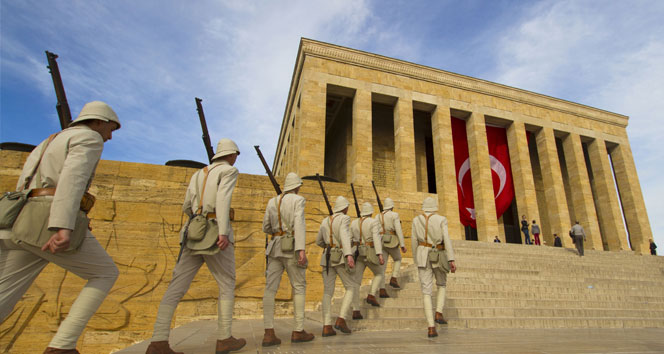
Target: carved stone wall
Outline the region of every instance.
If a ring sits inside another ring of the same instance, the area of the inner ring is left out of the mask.
[[[170,280],[179,249],[179,230],[184,220],[180,211],[182,202],[188,182],[195,169],[103,160],[99,164],[91,191],[98,199],[91,213],[93,233],[118,265],[120,276],[98,312],[93,317],[76,347],[84,353],[108,353],[138,341],[150,338],[158,306]],[[236,268],[237,276],[235,318],[256,318],[262,316],[262,300],[265,278],[264,235],[261,229],[265,204],[275,194],[267,176],[241,174],[233,196],[232,206],[235,210]],[[83,286],[84,281],[52,264],[46,267],[14,309],[13,313],[0,326],[0,352],[25,353],[45,348]],[[323,287],[319,263],[322,250],[314,244],[320,221],[328,214],[316,181],[306,181],[300,193],[306,198],[307,252],[309,263],[307,274],[307,309],[313,309],[321,301]],[[203,267],[177,309],[174,327],[195,320],[215,317],[218,289],[207,268]],[[401,213],[410,257],[410,222],[420,209],[425,193],[401,193],[378,187],[382,198],[390,197],[395,200],[396,210]],[[27,153],[2,150],[0,154],[0,189],[13,191]],[[277,296],[277,316],[292,316],[290,286],[285,274]],[[352,201],[349,184],[324,182],[331,200],[342,194]],[[372,187],[355,185],[359,202],[369,201],[376,205]],[[371,272],[366,272],[366,282]]]

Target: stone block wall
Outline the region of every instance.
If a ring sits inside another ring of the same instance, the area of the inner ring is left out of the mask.
[[[78,344],[78,349],[85,353],[108,353],[150,337],[158,306],[170,280],[179,249],[179,231],[184,221],[181,205],[188,182],[195,169],[103,160],[99,164],[90,192],[97,196],[97,202],[91,213],[93,234],[115,261],[121,273],[109,295],[90,322]],[[232,206],[235,210],[236,268],[237,276],[235,318],[261,318],[265,264],[264,249],[265,237],[261,230],[265,204],[275,194],[267,176],[241,174],[233,196]],[[52,264],[46,267],[14,309],[13,313],[0,325],[0,352],[24,353],[44,349],[84,284],[83,280]],[[306,208],[308,269],[307,274],[307,309],[314,309],[322,298],[323,287],[319,263],[322,251],[314,242],[321,221],[328,213],[317,182],[305,180],[301,193],[307,200]],[[176,312],[174,326],[196,320],[216,317],[217,284],[204,266],[196,277]],[[404,264],[411,263],[410,237],[411,221],[419,212],[422,200],[429,194],[400,192],[378,187],[381,198],[392,197],[395,201],[395,210],[401,213],[408,251]],[[0,188],[5,191],[14,189],[27,153],[2,150],[0,154]],[[292,316],[289,282],[284,274],[277,297],[277,316]],[[353,201],[349,184],[324,182],[330,200],[341,194]],[[371,186],[355,185],[359,203],[366,201],[376,204]],[[356,217],[351,205],[350,215]]]

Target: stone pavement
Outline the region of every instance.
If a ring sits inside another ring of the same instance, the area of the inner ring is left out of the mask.
[[[277,336],[282,339],[282,344],[276,347],[262,348],[261,343],[263,332],[262,319],[233,320],[233,336],[247,339],[247,345],[239,353],[400,353],[548,353],[664,353],[664,329],[656,328],[628,329],[439,329],[437,338],[430,339],[426,338],[426,329],[419,330],[375,332],[365,331],[346,335],[339,333],[333,337],[321,338],[322,324],[311,320],[306,320],[304,329],[317,335],[311,343],[290,344],[290,332],[293,319],[275,319]],[[216,339],[216,321],[206,320],[189,323],[171,331],[171,344],[174,349],[188,354],[213,353]],[[134,345],[115,353],[130,354],[145,353],[149,340]]]

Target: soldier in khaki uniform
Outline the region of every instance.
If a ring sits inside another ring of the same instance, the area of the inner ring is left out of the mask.
[[[393,268],[389,284],[396,289],[400,289],[397,279],[400,269],[402,257],[401,253],[405,253],[406,249],[399,214],[393,211],[394,203],[391,198],[386,198],[383,212],[377,215],[375,219],[379,221],[381,228],[381,232],[383,239],[383,249],[386,256],[384,267],[386,270],[387,264],[387,258],[391,257],[393,260]],[[389,297],[383,285],[380,290],[380,297],[385,298]]]
[[[224,138],[218,142],[217,152],[213,157],[211,164],[193,174],[183,204],[183,212],[190,216],[190,220],[184,227],[188,232],[181,256],[173,271],[173,277],[162,299],[158,311],[151,343],[147,349],[146,354],[174,354],[168,343],[171,321],[177,305],[186,292],[199,269],[205,263],[219,286],[218,313],[218,323],[216,353],[225,353],[241,349],[247,342],[241,338],[237,339],[231,336],[232,315],[234,306],[235,272],[234,239],[230,221],[230,207],[232,195],[238,176],[238,170],[233,166],[240,152],[237,146],[232,140]]]
[[[297,174],[291,172],[286,176],[283,193],[271,199],[267,205],[263,222],[263,231],[272,236],[265,253],[268,258],[266,277],[266,283],[263,300],[263,314],[265,333],[262,343],[263,347],[281,344],[281,340],[276,337],[274,330],[274,310],[275,298],[284,270],[286,271],[292,287],[295,324],[291,337],[291,342],[307,342],[314,339],[314,335],[304,331],[304,320],[307,258],[305,251],[306,234],[305,214],[304,216],[306,198],[298,195],[300,187],[303,183]]]
[[[412,245],[414,261],[418,268],[418,275],[420,280],[423,297],[425,316],[428,323],[428,337],[437,337],[434,321],[432,298],[433,283],[434,277],[438,288],[436,305],[435,322],[441,324],[447,324],[442,315],[444,304],[447,272],[456,272],[453,248],[448,234],[447,219],[443,216],[437,214],[438,207],[435,199],[428,197],[423,201],[423,209],[424,213],[414,218],[412,224]]]
[[[348,200],[340,195],[335,202],[333,210],[334,214],[322,220],[315,244],[325,249],[321,261],[324,290],[322,305],[324,324],[322,335],[324,337],[336,335],[336,332],[332,329],[331,308],[331,300],[334,292],[336,279],[338,275],[346,289],[339,315],[335,323],[334,327],[345,333],[352,333],[346,323],[345,319],[349,311],[353,297],[355,285],[355,279],[352,272],[354,265],[350,231],[350,216],[346,215],[349,205]],[[326,252],[330,252],[328,268]]]
[[[111,258],[87,228],[88,219],[84,216],[90,208],[91,196],[86,193],[91,184],[94,173],[101,156],[104,143],[112,138],[112,132],[121,127],[116,114],[107,104],[95,100],[85,105],[78,116],[69,127],[39,144],[28,157],[19,178],[17,190],[22,190],[27,183],[27,189],[32,189],[28,201],[14,226],[19,227],[19,219],[28,218],[30,224],[47,226],[48,229],[37,230],[36,234],[23,235],[23,230],[0,230],[0,321],[4,321],[41,271],[48,263],[52,262],[86,280],[86,284],[72,305],[67,316],[61,324],[44,353],[77,353],[76,343],[87,323],[109,292],[118,276],[118,269]],[[45,215],[31,215],[35,210],[28,206],[32,203],[42,204],[50,212]],[[78,250],[74,252],[63,252],[72,248]]]
[[[355,220],[351,224],[351,230],[353,245],[353,251],[355,254],[355,248],[364,248],[359,254],[356,260],[355,275],[356,276],[353,305],[353,313],[352,318],[355,320],[363,319],[360,310],[360,299],[359,288],[363,278],[363,274],[366,267],[370,269],[374,275],[371,285],[370,291],[365,301],[373,306],[380,306],[375,297],[377,291],[384,281],[384,262],[381,236],[379,223],[371,217],[373,213],[373,207],[370,203],[366,202],[361,206],[360,218]]]

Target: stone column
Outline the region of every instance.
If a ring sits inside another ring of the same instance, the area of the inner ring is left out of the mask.
[[[625,230],[613,177],[605,143],[602,139],[596,139],[587,146],[593,174],[593,182],[595,186],[597,200],[596,201],[598,218],[601,225],[604,241],[608,246],[608,250],[624,250],[628,249]]]
[[[550,229],[547,236],[552,238],[552,234],[556,233],[560,236],[565,247],[574,247],[571,238],[567,235],[572,225],[570,220],[560,164],[553,129],[549,127],[544,127],[536,134],[536,140],[540,162],[548,220]],[[547,238],[547,242],[551,242]]]
[[[297,147],[297,169],[295,172],[300,176],[314,175],[317,173],[324,173],[325,140],[326,106],[326,83],[313,80],[313,75],[306,75],[302,73],[300,108],[299,127],[299,143]]]
[[[357,89],[353,101],[352,124],[352,145],[350,153],[350,174],[349,183],[366,186],[371,184],[372,176],[373,172],[372,168],[373,164],[372,147],[372,111],[371,92],[367,90]]]
[[[477,113],[472,113],[466,124],[469,152],[470,167],[472,180],[476,220],[478,236],[478,241],[487,241],[492,242],[495,235],[498,235],[498,226],[497,222],[493,184],[487,140],[485,118],[483,114]]]
[[[603,246],[596,212],[586,164],[581,139],[579,135],[571,132],[563,141],[563,146],[564,152],[572,195],[571,201],[575,215],[570,216],[570,220],[574,221],[578,220],[585,230],[587,237],[587,249],[603,250]]]
[[[438,105],[432,115],[432,133],[437,193],[438,195],[440,213],[448,218],[448,229],[450,232],[450,238],[455,239],[465,239],[465,232],[460,221],[458,199],[458,193],[456,183],[456,176],[450,110],[449,106],[445,105]]]
[[[542,225],[537,204],[537,199],[529,150],[525,127],[523,122],[516,120],[507,128],[507,137],[510,156],[512,174],[518,213],[518,223],[521,219],[521,215],[526,215],[530,222],[535,219],[540,225]],[[525,239],[520,231],[522,243],[525,243]],[[520,224],[516,224],[517,229],[520,229]]]
[[[612,150],[610,154],[613,163],[613,167],[622,203],[625,219],[629,233],[630,241],[632,249],[641,254],[649,254],[649,240],[653,237],[645,204],[631,150],[629,144],[625,143],[619,145]]]
[[[395,178],[396,189],[409,192],[417,192],[414,131],[413,120],[413,109],[411,97],[399,97],[397,104],[395,108],[394,119],[395,149]]]

